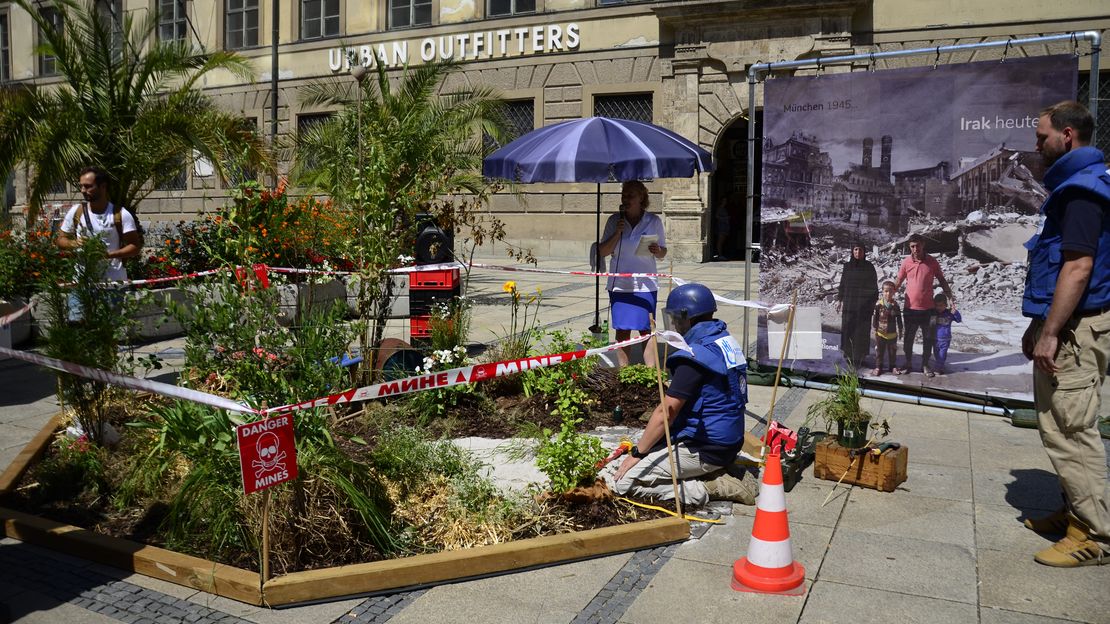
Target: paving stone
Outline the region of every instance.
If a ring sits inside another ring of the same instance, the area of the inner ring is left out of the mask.
[[[976,604],[976,563],[973,551],[965,547],[940,542],[873,534],[839,528],[834,536],[820,573],[822,580],[926,597]]]
[[[1054,568],[1038,564],[1032,559],[1033,552],[1019,553],[980,549],[978,561],[981,590],[980,604],[984,608],[998,608],[1010,611],[1102,624],[1110,623],[1110,610],[1107,606],[1107,589],[1110,585],[1110,566],[1096,566],[1073,569]]]
[[[1009,507],[1034,515],[1041,515],[1041,512],[1059,509],[1062,500],[1058,477],[1052,471],[1032,468],[1010,468],[1008,469],[975,469],[973,477],[977,503]]]
[[[811,588],[798,624],[950,624],[976,621],[978,609],[975,605],[850,585],[818,580]]]
[[[731,588],[732,571],[730,566],[676,558],[668,562],[622,616],[620,621],[630,624],[674,624],[677,618],[683,622],[695,623],[706,622],[737,622],[747,620],[765,622],[796,622],[804,604],[804,596],[777,596],[737,591]],[[691,593],[692,588],[696,588],[696,593]]]
[[[974,517],[971,502],[914,496],[898,491],[888,493],[862,488],[853,488],[844,510],[838,528],[898,537],[903,537],[952,543],[971,550],[975,548]],[[938,531],[936,527],[944,527],[944,531]]]
[[[980,624],[1054,624],[1062,622],[1077,622],[1077,620],[1066,619],[1058,617],[1049,617],[994,608],[986,607],[980,608]]]

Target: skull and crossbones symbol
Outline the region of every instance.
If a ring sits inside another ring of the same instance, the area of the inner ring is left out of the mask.
[[[260,459],[253,460],[252,467],[256,469],[255,478],[259,478],[264,474],[276,470],[284,470],[286,465],[282,461],[286,456],[285,452],[280,450],[280,439],[272,432],[263,432],[256,441],[256,449]]]

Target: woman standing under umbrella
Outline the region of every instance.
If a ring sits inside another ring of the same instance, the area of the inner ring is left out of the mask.
[[[852,246],[850,259],[844,264],[837,296],[837,308],[842,314],[841,331],[841,349],[846,359],[853,368],[859,367],[870,350],[871,314],[878,296],[877,276],[875,266],[866,259],[866,250],[862,243],[857,243]]]
[[[607,220],[599,249],[602,256],[614,256],[609,269],[614,273],[658,273],[656,260],[666,257],[667,250],[662,221],[657,215],[647,212],[649,201],[647,189],[641,181],[628,181],[623,184],[621,210]],[[608,277],[607,289],[610,297],[612,324],[617,342],[629,339],[633,329],[644,335],[651,330],[650,318],[654,317],[656,308],[658,284],[656,277]],[[628,347],[617,352],[620,366],[627,366],[629,359]],[[655,366],[656,354],[645,348],[644,356],[645,364]],[[636,253],[644,236],[655,238],[646,247],[646,254]]]

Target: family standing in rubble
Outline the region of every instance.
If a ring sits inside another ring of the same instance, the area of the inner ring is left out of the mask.
[[[921,334],[922,350],[921,372],[930,377],[943,372],[951,339],[951,323],[963,321],[955,307],[955,298],[938,262],[925,252],[925,241],[920,235],[914,235],[909,240],[910,254],[902,261],[895,281],[883,283],[883,296],[876,301],[878,290],[876,269],[866,258],[866,250],[862,244],[853,245],[851,259],[844,265],[837,303],[842,315],[842,351],[853,368],[861,366],[870,349],[870,338],[874,336],[877,355],[873,374],[878,375],[884,371],[884,361],[888,360],[894,375],[913,371],[913,348],[919,329]],[[904,367],[896,367],[896,345],[899,338],[903,339]],[[904,282],[906,286],[905,308],[901,309],[893,298]],[[934,284],[938,282],[945,294],[934,295]]]

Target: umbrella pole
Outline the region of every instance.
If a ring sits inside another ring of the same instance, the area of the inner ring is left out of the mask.
[[[595,256],[595,273],[601,273],[601,267],[602,255],[600,250],[601,222],[601,185],[599,181],[597,185],[596,202],[596,222],[595,226],[596,230]],[[594,331],[601,331],[600,320],[600,275],[595,275],[595,308]]]

